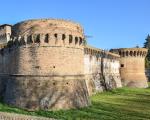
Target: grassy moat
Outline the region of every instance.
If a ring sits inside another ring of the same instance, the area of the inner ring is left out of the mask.
[[[0,103],[0,111],[6,112],[10,112],[24,114],[32,115],[37,116],[41,116],[59,119],[70,120],[150,120],[150,88],[144,89],[139,89],[123,88],[119,88],[121,89],[117,89],[110,92],[105,92],[97,94],[91,97],[92,103],[92,105],[86,108],[84,108],[76,110],[72,109],[73,110],[68,110],[62,111],[64,110],[52,112],[44,111],[28,112],[20,109],[14,108],[12,108],[6,105],[7,104]]]

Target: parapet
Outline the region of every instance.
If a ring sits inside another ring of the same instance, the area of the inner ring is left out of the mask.
[[[29,20],[21,22],[16,24],[12,27],[12,31],[13,41],[19,42],[19,44],[21,44],[26,45],[24,44],[40,43],[40,45],[44,45],[48,44],[52,46],[68,46],[82,48],[84,44],[85,37],[84,36],[83,28],[78,24],[70,21],[66,21],[61,19],[36,19],[34,20]]]
[[[147,54],[147,51],[149,51],[145,48],[121,48],[117,49],[111,49],[110,51],[114,53],[118,54],[122,57],[144,57],[145,58]]]
[[[76,34],[79,33],[83,34],[83,28],[77,23],[65,20],[59,19],[32,19],[34,20],[29,20],[18,23],[13,26],[13,35],[17,36],[20,35],[21,35],[21,36],[26,34],[30,35],[34,33],[45,33],[57,31],[59,29],[61,32],[64,32],[62,31],[60,30],[62,30],[66,29],[65,30],[65,31],[67,30],[71,32],[76,33]]]
[[[107,55],[108,59],[109,57],[112,58],[120,58],[120,55],[114,53],[104,50],[100,49],[87,45],[86,47],[85,45],[84,52],[86,54],[87,54],[99,56],[100,54],[100,56],[104,55],[105,58]]]

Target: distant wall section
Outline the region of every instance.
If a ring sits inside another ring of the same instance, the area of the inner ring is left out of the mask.
[[[119,52],[117,53],[121,56],[120,58],[120,62],[121,70],[120,68],[121,73],[121,77],[123,85],[126,86],[133,87],[144,88],[148,87],[147,79],[145,73],[145,58],[147,54],[147,49],[143,48],[123,48],[119,49],[115,49],[111,51],[117,52]]]
[[[88,88],[89,93],[92,94],[96,92],[100,92],[108,89],[112,89],[114,88],[121,87],[121,80],[119,70],[120,66],[119,59],[119,55],[111,53],[107,51],[102,51],[102,50],[87,46],[84,49],[84,72],[86,76],[86,81]]]

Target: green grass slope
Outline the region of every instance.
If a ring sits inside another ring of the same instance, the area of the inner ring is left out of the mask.
[[[92,105],[86,108],[77,109],[67,110],[62,110],[53,112],[51,111],[43,111],[29,112],[19,109],[7,106],[6,104],[0,103],[0,111],[7,112],[12,112],[16,113],[33,115],[37,116],[41,116],[59,119],[70,120],[150,120],[150,88],[144,89],[123,88],[122,88],[107,92],[105,92],[97,94],[91,97],[92,103]]]

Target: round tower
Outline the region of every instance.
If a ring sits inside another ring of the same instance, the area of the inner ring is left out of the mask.
[[[7,85],[5,97],[4,99],[6,103],[20,107],[32,110],[41,109],[64,109],[82,107],[86,106],[89,104],[87,88],[86,87],[84,75],[83,61],[84,52],[83,54],[84,40],[84,35],[82,27],[79,24],[69,21],[54,19],[39,19],[37,20],[30,20],[19,23],[13,26],[12,30],[13,42],[12,49],[10,57],[11,61],[11,65],[9,73],[11,77]]]
[[[143,48],[120,48],[122,49],[117,49],[118,52],[120,56],[120,69],[122,82],[124,86],[135,87],[140,88],[144,88],[148,87],[147,79],[145,73],[145,58],[147,54],[147,49]]]

